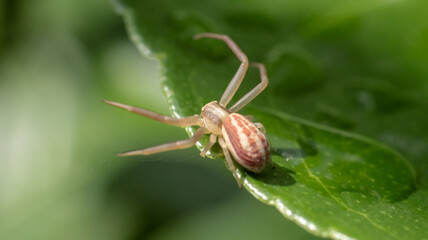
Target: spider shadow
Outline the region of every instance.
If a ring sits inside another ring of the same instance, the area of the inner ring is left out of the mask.
[[[296,183],[296,180],[290,175],[295,173],[294,172],[282,166],[275,164],[274,168],[267,166],[265,170],[261,173],[257,174],[247,171],[246,170],[246,174],[260,181],[270,185],[283,186],[288,186],[292,185]]]
[[[295,172],[289,169],[275,163],[273,167],[269,165],[260,173],[258,174],[247,171],[246,170],[246,174],[258,180],[270,185],[283,186],[289,186],[295,184],[296,180],[294,178],[291,174],[295,174]],[[284,159],[283,151],[278,152],[277,149],[272,149],[271,154],[276,155]],[[289,152],[289,153],[294,152],[299,154],[300,153],[299,149],[288,149],[291,151],[287,151],[286,149],[280,149]]]

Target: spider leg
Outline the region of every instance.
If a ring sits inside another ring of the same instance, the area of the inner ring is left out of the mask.
[[[228,149],[227,150],[227,145],[223,138],[219,136],[218,141],[222,149],[228,166],[230,171],[232,172],[238,184],[239,188],[242,188],[239,178],[236,172],[237,170],[233,162]]]
[[[217,135],[213,134],[212,135],[211,133],[209,142],[201,152],[200,155],[203,157],[205,157],[206,154],[209,149],[216,143],[217,139]]]
[[[202,121],[199,116],[200,115],[195,115],[183,118],[175,118],[168,116],[163,115],[144,109],[128,105],[106,100],[101,100],[105,103],[124,109],[133,113],[135,113],[155,120],[164,123],[177,126],[186,126],[197,125],[201,126],[203,125]]]
[[[241,64],[237,71],[224,92],[220,100],[219,104],[224,107],[228,104],[238,89],[243,79],[248,68],[248,59],[246,55],[242,51],[232,39],[225,35],[216,34],[212,33],[202,33],[194,36],[195,39],[204,38],[202,37],[218,39],[224,41],[237,57],[241,62]]]
[[[245,116],[249,121],[253,121],[254,117],[253,115],[245,115]]]
[[[194,145],[203,136],[206,129],[204,128],[198,128],[192,137],[188,139],[160,145],[140,150],[131,151],[123,153],[119,153],[116,155],[121,156],[125,156],[144,155],[148,155],[172,150],[188,148]]]
[[[249,92],[236,102],[229,110],[229,111],[233,112],[237,112],[250,102],[266,88],[268,84],[268,79],[265,67],[263,64],[259,63],[250,63],[250,66],[256,67],[260,70],[261,83],[260,83]]]
[[[261,130],[264,135],[266,136],[266,130],[264,126],[260,123],[259,122],[255,122],[254,124],[257,128]],[[275,168],[273,161],[271,156],[269,156],[269,161],[268,159],[270,166],[271,164],[271,168]]]
[[[253,124],[259,129],[263,132],[262,133],[266,135],[266,130],[264,126],[260,123],[258,122],[254,122]]]

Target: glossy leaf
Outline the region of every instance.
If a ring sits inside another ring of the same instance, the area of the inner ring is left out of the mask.
[[[218,100],[240,63],[223,43],[210,39],[193,40],[193,35],[203,32],[223,33],[232,37],[248,55],[250,61],[265,62],[271,82],[268,88],[241,112],[252,115],[266,126],[276,169],[267,169],[257,176],[240,168],[240,176],[246,189],[261,201],[274,206],[283,214],[316,235],[338,239],[426,239],[428,235],[427,175],[428,139],[423,130],[428,122],[425,112],[428,86],[423,81],[428,75],[423,63],[428,59],[428,52],[422,45],[406,43],[406,33],[420,33],[420,40],[426,39],[423,30],[428,24],[413,24],[409,27],[391,25],[399,22],[396,16],[407,15],[409,22],[426,22],[421,19],[421,8],[412,3],[396,6],[388,1],[332,1],[324,4],[314,1],[251,1],[239,2],[217,1],[151,1],[117,0],[117,9],[125,19],[131,37],[143,54],[159,59],[162,69],[162,86],[174,115],[178,117],[199,113],[202,106],[212,100]],[[236,100],[259,82],[257,71],[251,68],[235,99]],[[387,143],[400,151],[404,156],[383,144],[360,135],[344,132],[338,128],[365,135]],[[395,34],[379,34],[379,28],[386,28],[395,26]],[[287,112],[319,123],[313,123],[284,113]],[[211,156],[219,157],[220,152],[216,148]],[[204,147],[206,137],[198,147]],[[395,51],[399,47],[404,53]],[[414,13],[409,15],[403,9]]]

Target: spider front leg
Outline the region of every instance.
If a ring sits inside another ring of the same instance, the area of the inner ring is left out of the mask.
[[[228,104],[238,89],[245,75],[248,68],[248,59],[246,55],[242,51],[232,39],[225,35],[216,34],[212,33],[202,33],[194,36],[194,39],[204,38],[211,38],[218,39],[224,41],[233,52],[238,58],[241,62],[241,64],[237,71],[224,92],[219,102],[220,105],[224,107]]]
[[[127,156],[144,155],[148,155],[163,152],[179,149],[189,148],[189,147],[193,146],[196,142],[200,140],[204,134],[206,130],[205,128],[198,128],[191,138],[170,143],[160,145],[140,150],[137,150],[123,153],[119,153],[116,155],[121,156]]]
[[[250,63],[250,66],[258,68],[260,72],[261,82],[249,92],[236,102],[229,110],[232,112],[237,112],[250,102],[257,96],[267,87],[268,83],[268,79],[265,66],[263,64],[259,63]]]

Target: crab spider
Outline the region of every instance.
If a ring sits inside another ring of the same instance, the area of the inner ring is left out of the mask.
[[[221,40],[228,46],[241,62],[240,66],[224,92],[219,102],[213,101],[205,105],[202,109],[201,114],[182,118],[176,118],[159,114],[148,110],[111,101],[103,100],[106,103],[155,120],[161,122],[168,124],[182,127],[187,126],[200,126],[194,133],[192,137],[188,139],[160,145],[140,150],[131,151],[123,153],[119,153],[118,156],[148,155],[172,150],[188,148],[192,146],[201,139],[204,134],[210,134],[209,141],[200,154],[202,158],[217,141],[222,149],[229,169],[233,174],[240,188],[241,186],[236,168],[232,160],[231,154],[238,164],[250,171],[256,173],[260,173],[266,166],[269,162],[273,166],[270,154],[270,148],[263,125],[259,123],[253,123],[243,115],[236,113],[249,103],[267,87],[268,81],[266,70],[263,64],[259,63],[249,63],[247,57],[241,50],[234,41],[227,36],[213,33],[202,33],[194,36],[195,40],[202,38],[211,38]],[[226,107],[238,89],[246,73],[249,65],[258,68],[260,73],[261,82],[229,108]]]

